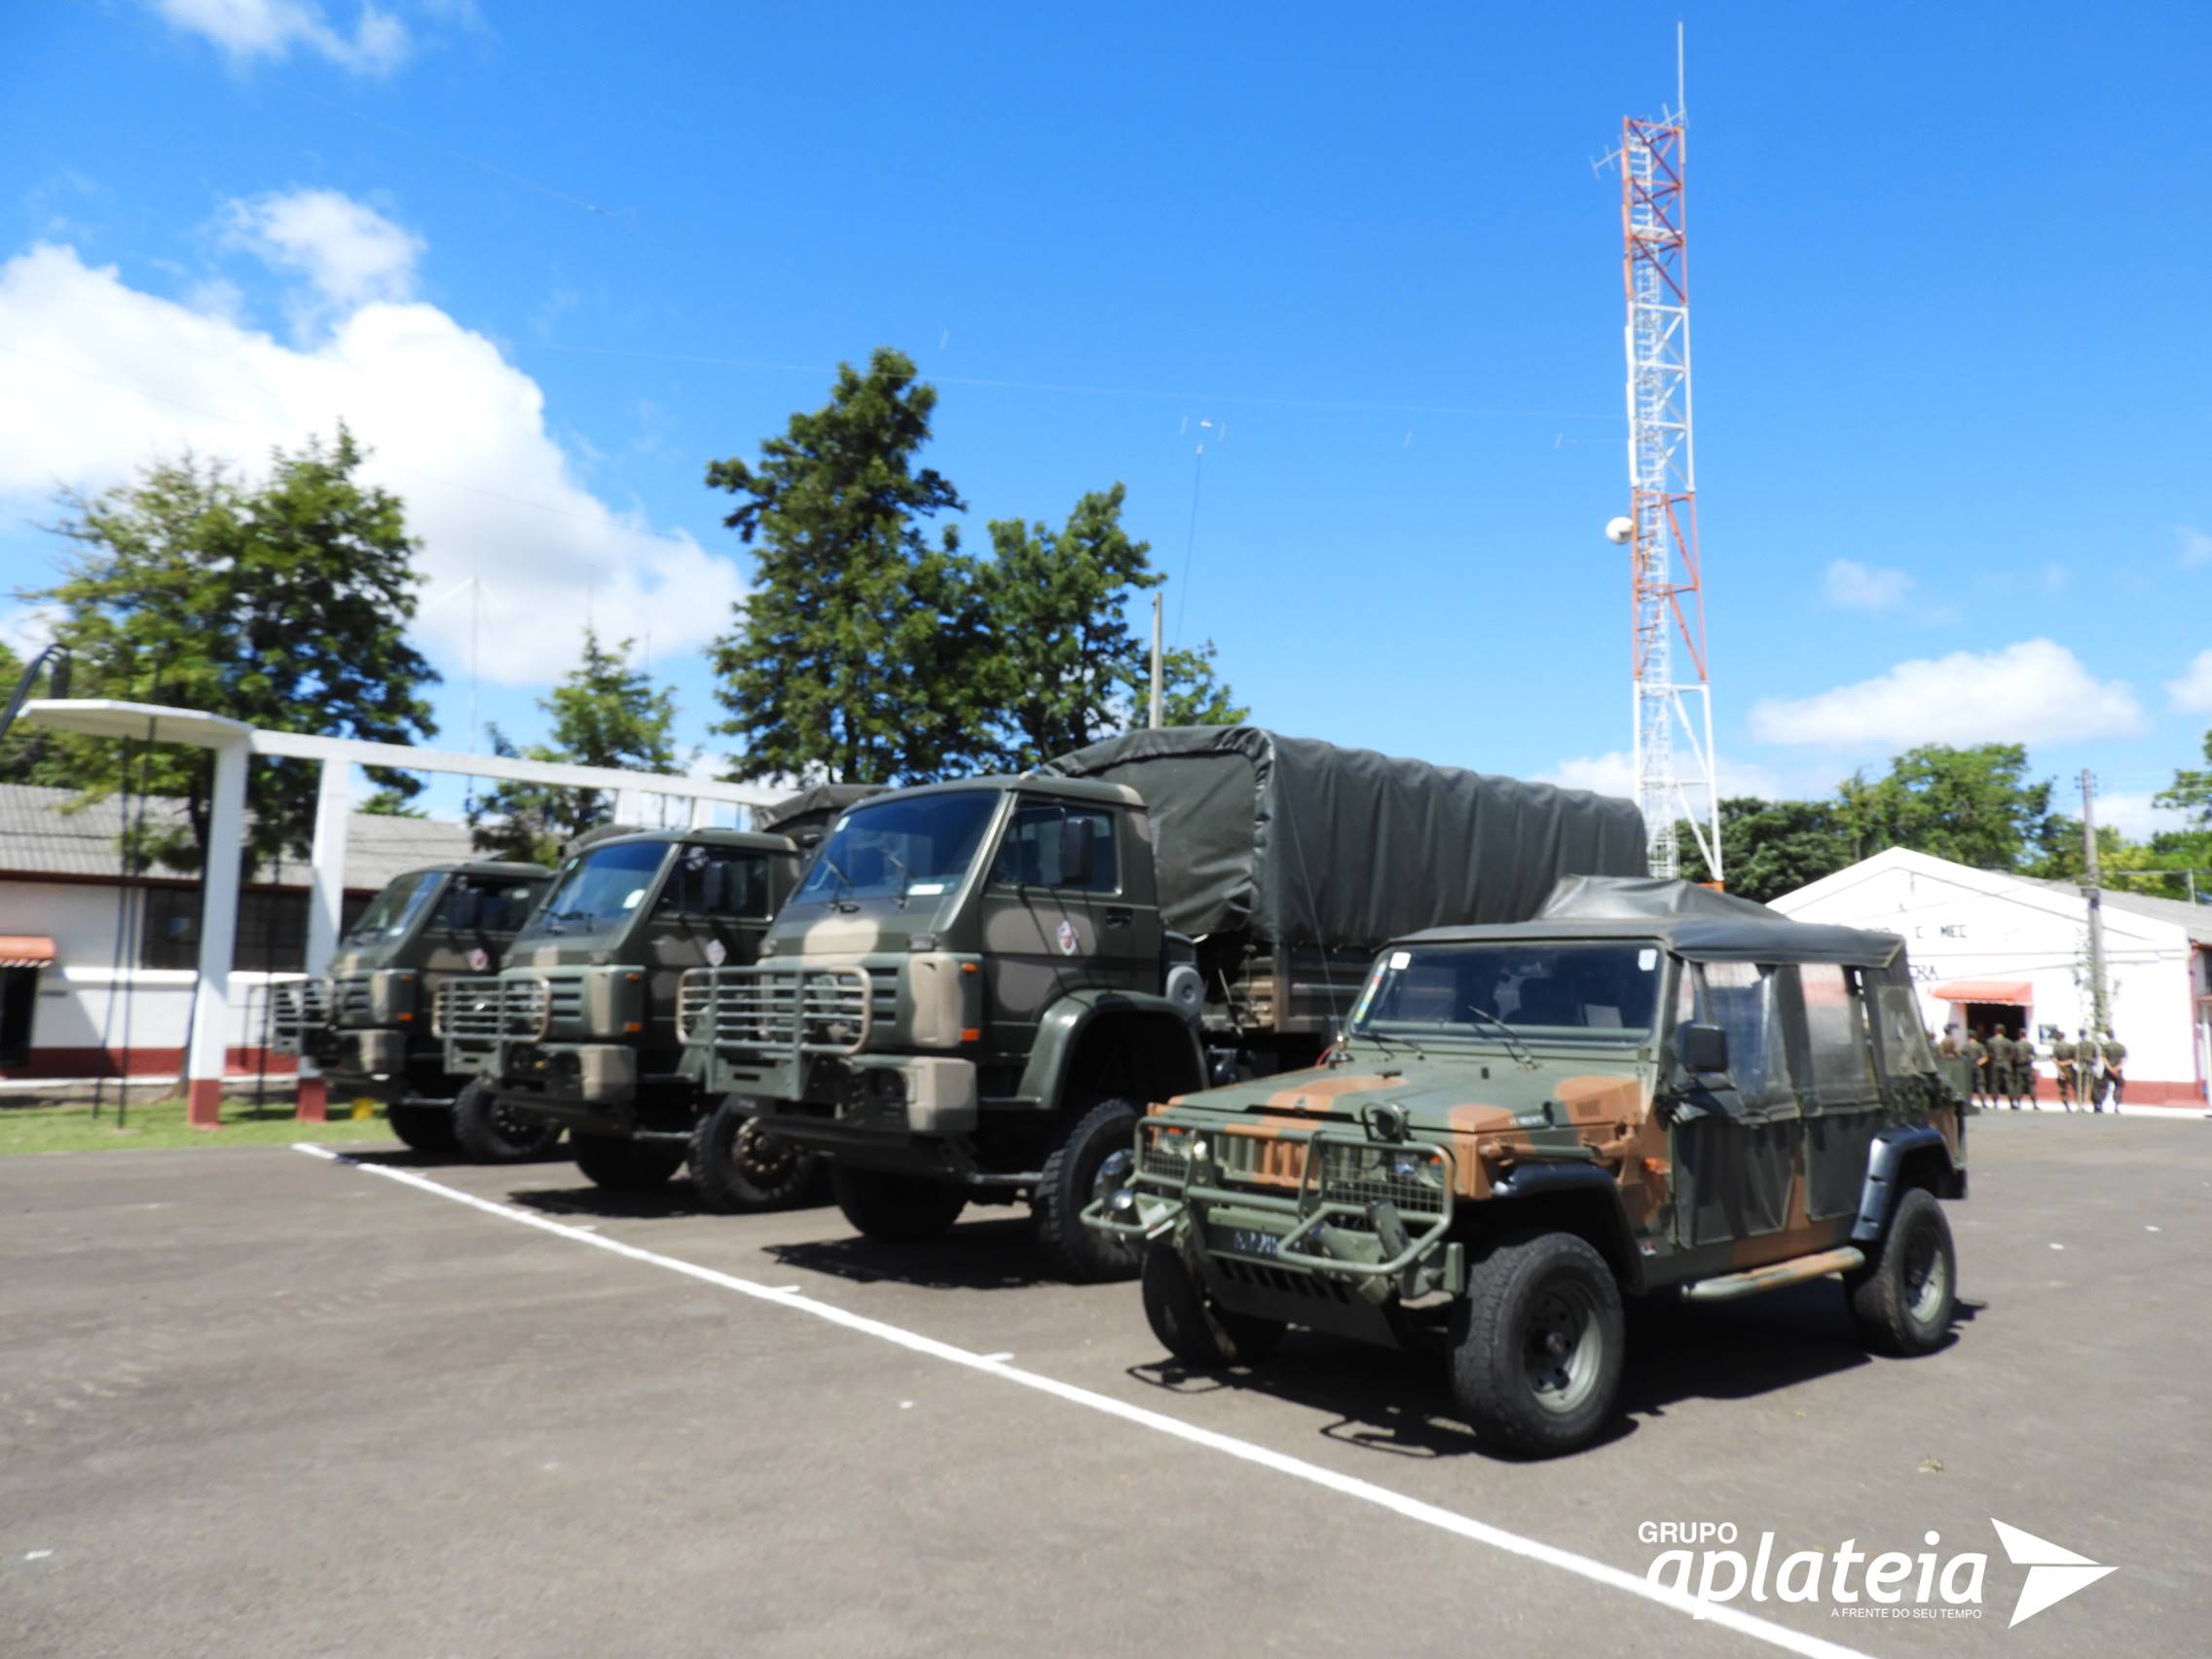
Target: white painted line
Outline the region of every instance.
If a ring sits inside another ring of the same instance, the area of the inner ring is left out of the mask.
[[[404,1168],[363,1162],[312,1143],[294,1143],[294,1150],[423,1191],[508,1221],[811,1316],[918,1353],[1000,1379],[1087,1409],[1347,1496],[1430,1527],[1560,1570],[1809,1659],[1865,1659],[1858,1650],[1774,1623],[1727,1604],[1681,1595],[1622,1568],[1236,1437],[1213,1431],[1160,1412],[1033,1372],[803,1295],[790,1293],[596,1234],[434,1182]]]

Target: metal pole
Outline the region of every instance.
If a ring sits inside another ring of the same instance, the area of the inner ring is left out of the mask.
[[[2094,815],[2092,775],[2086,767],[2081,772],[2085,850],[2085,880],[2092,986],[2093,1037],[2100,1037],[2110,1027],[2101,906],[2101,881]]]
[[[1150,664],[1150,729],[1161,729],[1163,724],[1163,665],[1162,643],[1163,596],[1156,589],[1153,610]]]

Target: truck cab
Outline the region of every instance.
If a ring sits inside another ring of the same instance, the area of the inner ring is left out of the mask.
[[[498,966],[552,875],[537,865],[487,861],[429,866],[405,873],[388,882],[341,940],[327,975],[306,998],[299,1046],[317,1062],[339,1098],[373,1100],[385,1108],[395,1134],[420,1151],[450,1151],[456,1149],[456,1104],[471,1078],[447,1070],[444,1046],[431,1032],[431,1009],[447,981]],[[469,1150],[489,1158],[519,1156],[537,1149],[531,1133],[506,1134],[489,1124],[494,1140]]]
[[[696,969],[752,961],[799,870],[800,851],[788,836],[711,829],[617,832],[579,847],[564,860],[543,900],[519,932],[500,975],[449,981],[436,1004],[436,1027],[450,1068],[474,1076],[515,1115],[567,1131],[580,1169],[600,1184],[631,1189],[663,1183],[684,1161],[708,1102],[680,1064],[676,997],[682,977]]]
[[[1087,1224],[1143,1247],[1144,1303],[1156,1334],[1177,1358],[1201,1367],[1260,1362],[1290,1323],[1386,1345],[1447,1348],[1457,1402],[1480,1434],[1510,1451],[1541,1455],[1583,1446],[1611,1423],[1622,1371],[1624,1298],[1718,1302],[1839,1274],[1854,1320],[1871,1346],[1899,1354],[1928,1353],[1947,1342],[1957,1266],[1939,1201],[1966,1197],[1965,1104],[1943,1081],[1921,1020],[1902,943],[1895,936],[1794,923],[1754,904],[1673,881],[1587,879],[1565,883],[1538,918],[1526,924],[1424,931],[1380,954],[1339,1044],[1321,1067],[1156,1104],[1134,1137],[1125,1176],[1087,1208]]]

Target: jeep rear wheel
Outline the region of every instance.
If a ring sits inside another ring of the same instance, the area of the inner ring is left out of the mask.
[[[1226,1309],[1205,1293],[1179,1251],[1166,1243],[1154,1243],[1143,1255],[1141,1291],[1144,1309],[1154,1334],[1175,1358],[1193,1369],[1208,1371],[1262,1363],[1273,1350],[1287,1328],[1283,1322]]]
[[[964,1191],[945,1183],[854,1167],[834,1161],[830,1173],[832,1192],[839,1209],[856,1231],[871,1240],[889,1243],[917,1242],[937,1238],[947,1233],[967,1205]]]
[[[1596,1248],[1576,1235],[1554,1232],[1506,1239],[1470,1270],[1467,1293],[1454,1311],[1450,1341],[1450,1372],[1454,1397],[1480,1436],[1519,1455],[1542,1456],[1571,1452],[1589,1444],[1615,1415],[1625,1351],[1625,1323],[1621,1296],[1610,1268]]]
[[[683,1162],[686,1149],[682,1143],[644,1142],[602,1135],[572,1135],[570,1146],[577,1167],[593,1183],[611,1192],[647,1192],[668,1182]]]
[[[1951,1234],[1940,1204],[1925,1188],[1911,1188],[1901,1195],[1873,1261],[1845,1276],[1844,1284],[1854,1321],[1867,1346],[1892,1355],[1910,1356],[1931,1352],[1944,1342],[1953,1316],[1956,1297],[1956,1258]]]
[[[453,1135],[460,1148],[477,1161],[488,1163],[512,1162],[539,1156],[552,1149],[561,1134],[560,1125],[526,1116],[479,1081],[469,1083],[457,1098],[451,1112]]]
[[[701,1119],[694,1131],[689,1158],[692,1182],[705,1209],[718,1213],[739,1213],[808,1200],[818,1192],[823,1172],[823,1159],[765,1132],[749,1107],[733,1099],[724,1100]]]
[[[424,1153],[451,1153],[457,1149],[452,1111],[448,1107],[406,1104],[395,1104],[387,1108],[387,1123],[394,1135],[410,1149]]]
[[[1077,1123],[1064,1142],[1047,1159],[1032,1205],[1039,1243],[1054,1271],[1071,1282],[1096,1282],[1136,1276],[1142,1260],[1136,1245],[1086,1226],[1081,1219],[1084,1208],[1132,1173],[1134,1131],[1143,1108],[1133,1100],[1114,1097],[1096,1105]]]

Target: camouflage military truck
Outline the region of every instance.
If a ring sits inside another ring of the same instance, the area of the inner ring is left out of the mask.
[[[682,1066],[675,1015],[679,981],[690,969],[753,962],[770,921],[801,873],[801,848],[790,833],[695,829],[615,833],[578,847],[565,860],[545,900],[518,936],[506,968],[496,977],[451,981],[435,1005],[449,1067],[478,1076],[507,1108],[525,1120],[567,1130],[578,1169],[604,1188],[640,1191],[666,1183],[688,1159],[700,1198],[710,1208],[731,1210],[792,1200],[820,1177],[807,1156],[759,1136],[741,1111],[724,1111]],[[840,796],[772,820],[782,830],[800,831],[836,810]]]
[[[552,873],[533,864],[479,862],[424,867],[397,876],[384,888],[342,939],[326,978],[312,984],[278,1018],[296,1034],[290,1044],[318,1064],[338,1099],[373,1099],[384,1105],[395,1135],[419,1151],[464,1152],[481,1161],[501,1161],[543,1152],[559,1130],[518,1119],[500,1107],[472,1074],[448,1071],[444,1046],[432,1033],[431,1010],[441,986],[456,977],[498,966]]]
[[[1897,937],[1788,921],[1762,906],[1673,881],[1566,881],[1534,922],[1418,932],[1386,947],[1373,965],[1342,1042],[1318,1068],[1191,1095],[1155,1109],[1138,1127],[1129,1176],[1085,1212],[1091,1227],[1144,1246],[1143,1302],[1155,1333],[1176,1358],[1199,1368],[1262,1362],[1289,1323],[1376,1342],[1445,1350],[1456,1401],[1481,1436],[1505,1449],[1540,1456],[1583,1447],[1613,1420],[1625,1356],[1624,1297],[1716,1303],[1835,1273],[1864,1340],[1894,1354],[1923,1354],[1944,1343],[1955,1300],[1956,1261],[1940,1199],[1966,1197],[1965,1104],[1939,1079]]]
[[[682,992],[685,1064],[710,1092],[748,1098],[776,1137],[830,1154],[836,1199],[862,1235],[896,1242],[940,1235],[970,1203],[1028,1203],[1053,1270],[1078,1280],[1134,1272],[1136,1251],[1079,1223],[1102,1172],[1127,1161],[1130,1132],[1148,1100],[1312,1062],[1356,996],[1375,947],[1396,934],[1446,921],[1500,921],[1530,916],[1561,873],[1642,871],[1644,833],[1633,804],[1231,726],[1137,733],[1063,757],[1036,774],[977,778],[889,793],[842,814],[763,944],[760,965],[691,972]]]

